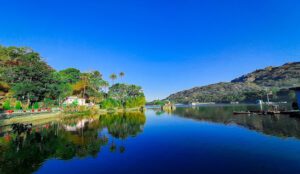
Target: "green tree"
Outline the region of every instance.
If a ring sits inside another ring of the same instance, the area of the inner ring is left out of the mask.
[[[15,49],[11,57],[11,60],[5,64],[11,65],[5,68],[4,72],[7,76],[3,77],[5,81],[11,84],[15,97],[19,99],[30,101],[31,100],[35,101],[39,101],[43,99],[50,91],[53,84],[58,83],[52,77],[54,70],[45,63],[41,58],[39,54],[29,49],[23,48]]]
[[[85,98],[93,102],[99,103],[103,98],[103,93],[101,93],[101,88],[107,84],[107,82],[101,78],[103,77],[99,71],[93,71],[88,73],[83,73],[81,74],[81,78],[78,82],[73,85],[73,94],[76,95],[80,95]]]
[[[108,97],[119,101],[121,102],[123,106],[128,108],[144,106],[145,104],[145,97],[141,87],[140,86],[123,84],[117,83],[109,88]]]
[[[67,69],[59,71],[59,73],[62,77],[62,78],[65,82],[73,84],[79,81],[80,80],[80,76],[81,74],[80,70],[73,68],[67,68]]]
[[[55,71],[52,75],[51,80],[52,78],[52,83],[48,84],[49,91],[48,92],[45,97],[54,100],[58,100],[59,104],[61,104],[61,103],[66,97],[71,95],[72,93],[72,87],[70,83],[66,83],[64,79],[63,78],[60,73],[56,72]]]
[[[112,73],[109,77],[112,81],[113,86],[114,85],[114,81],[117,79],[117,75],[114,73]]]
[[[143,92],[141,87],[136,85],[130,85],[117,83],[109,88],[109,97],[119,100],[123,101],[127,99],[125,98],[131,97],[144,96]]]
[[[125,75],[125,73],[124,72],[120,72],[119,75],[120,79],[122,79]]]
[[[122,107],[122,103],[118,100],[117,100],[110,98],[108,99],[103,100],[100,104],[100,107],[103,109],[111,109],[118,108]]]

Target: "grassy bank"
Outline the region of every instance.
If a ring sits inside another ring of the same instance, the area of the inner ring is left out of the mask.
[[[137,108],[129,108],[115,109],[101,109],[98,111],[102,114],[110,113],[117,112],[130,112],[137,111],[141,111],[141,108],[139,107],[135,107]],[[143,108],[142,110],[144,110]]]
[[[56,121],[60,119],[61,114],[58,112],[56,113],[51,113],[37,114],[33,115],[31,114],[19,116],[14,117],[6,119],[1,119],[0,122],[0,126],[4,126],[9,125],[15,123],[31,123],[35,124],[37,123],[42,124],[43,122],[46,123],[52,121]]]
[[[14,123],[32,123],[33,125],[37,125],[47,123],[53,121],[57,121],[61,119],[62,117],[71,116],[83,116],[90,113],[84,111],[80,111],[76,112],[68,113],[55,112],[57,113],[52,113],[32,114],[25,115],[12,117],[11,118],[3,119],[0,120],[0,127],[10,125]],[[97,113],[100,115],[100,114],[117,113],[128,112],[132,112],[141,111],[141,109],[139,108],[127,108],[125,109],[99,109]]]

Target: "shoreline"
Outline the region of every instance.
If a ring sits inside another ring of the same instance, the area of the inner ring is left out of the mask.
[[[8,116],[12,116],[9,118],[4,118],[0,119],[0,127],[4,127],[10,125],[14,123],[25,123],[32,122],[45,123],[53,121],[58,121],[62,117],[66,116],[70,116],[73,114],[80,114],[77,116],[81,116],[81,114],[85,114],[85,113],[78,111],[80,112],[65,113],[61,111],[57,111],[59,112],[55,112],[35,113],[30,113],[22,115],[5,115]],[[128,112],[132,112],[141,111],[141,108],[128,108],[124,109],[99,109],[98,114],[99,112],[99,115],[103,114]],[[145,110],[144,108],[143,111]]]

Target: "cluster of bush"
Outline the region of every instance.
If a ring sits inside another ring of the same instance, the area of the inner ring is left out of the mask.
[[[136,97],[129,97],[123,100],[121,100],[110,98],[106,99],[100,103],[100,108],[105,109],[123,108],[134,108],[141,107],[145,105],[146,101],[144,96],[138,96]]]
[[[23,110],[34,109],[36,110],[42,108],[48,108],[53,106],[54,105],[54,101],[49,99],[50,100],[45,99],[44,102],[35,102],[30,106],[29,106],[25,103],[20,102],[22,101],[16,100],[6,100],[4,101],[2,106],[3,110]]]
[[[11,109],[21,110],[22,109],[22,105],[20,101],[18,101],[14,104],[16,105],[12,105],[10,101],[8,100],[6,100],[3,104],[3,109],[6,110],[13,110]]]
[[[122,84],[118,83],[114,85],[112,85],[109,89],[109,91],[106,98],[101,102],[100,103],[100,108],[105,109],[125,108],[134,108],[141,107],[145,105],[146,101],[144,94],[141,87],[139,86],[127,84]]]

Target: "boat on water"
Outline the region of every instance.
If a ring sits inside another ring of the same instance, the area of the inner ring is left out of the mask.
[[[232,113],[235,115],[247,114],[251,114],[251,112],[250,111],[236,111]]]

